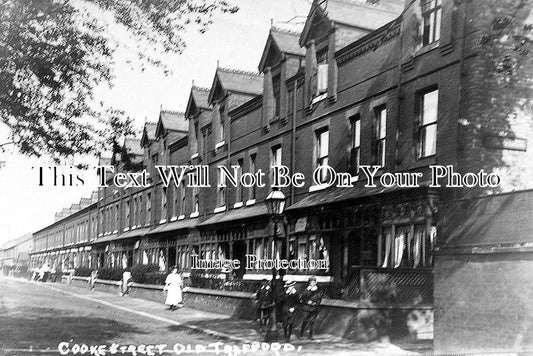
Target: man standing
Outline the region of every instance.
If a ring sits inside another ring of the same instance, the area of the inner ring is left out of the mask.
[[[287,281],[285,284],[285,290],[282,296],[281,302],[282,304],[282,311],[283,321],[284,335],[286,342],[290,342],[290,338],[293,330],[295,319],[296,307],[299,301],[299,296],[295,286],[296,285],[295,281]]]
[[[306,327],[309,327],[309,338],[313,340],[313,329],[314,323],[318,315],[319,309],[322,299],[322,294],[317,285],[316,277],[312,275],[309,279],[309,283],[307,288],[303,292],[300,298],[300,302],[303,303],[303,320],[300,333],[300,338],[303,338],[305,331]]]
[[[259,331],[262,332],[267,324],[270,316],[270,312],[273,305],[273,296],[272,289],[267,280],[268,279],[263,279],[261,285],[256,293],[257,305],[257,313],[259,320]]]

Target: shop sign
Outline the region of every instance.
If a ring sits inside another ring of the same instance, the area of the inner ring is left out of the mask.
[[[302,217],[297,220],[295,226],[295,232],[302,232],[306,231],[307,223],[307,217]]]
[[[484,143],[485,147],[489,148],[506,150],[523,151],[527,151],[527,140],[522,138],[515,138],[498,135],[487,135],[484,139]]]

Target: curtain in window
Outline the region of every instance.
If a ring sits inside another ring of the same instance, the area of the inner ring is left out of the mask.
[[[162,248],[159,252],[159,262],[158,260],[159,270],[162,272],[166,270],[166,263],[164,254]]]
[[[391,232],[390,229],[386,229],[384,235],[385,233],[385,242],[384,240],[385,253],[383,261],[382,268],[386,268],[389,267],[389,262],[391,250],[392,240]]]
[[[329,67],[327,63],[323,64],[318,65],[317,83],[317,93],[323,93],[327,91],[328,85],[328,67]]]
[[[146,250],[144,250],[142,256],[142,264],[145,265],[149,263],[148,255]]]
[[[422,242],[424,234],[424,230],[422,229],[417,229],[415,232],[413,248],[413,267],[415,268],[419,266],[421,259],[422,246]]]
[[[405,238],[406,240],[405,232],[401,231],[396,235],[395,240],[394,261],[394,267],[396,268],[400,266],[402,262],[405,246]]]

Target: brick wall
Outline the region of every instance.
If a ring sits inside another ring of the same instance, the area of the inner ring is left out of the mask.
[[[467,255],[460,256],[448,255],[439,255],[435,257],[434,279],[435,307],[435,353],[506,351],[519,351],[533,348],[533,304],[533,253],[513,253],[511,254]]]

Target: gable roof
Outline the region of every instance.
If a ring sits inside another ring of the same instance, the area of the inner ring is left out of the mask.
[[[198,108],[204,110],[211,110],[208,100],[209,96],[210,89],[206,88],[198,87],[193,85],[190,93],[185,113],[185,117],[188,118],[193,114],[191,111],[193,107]]]
[[[299,45],[299,41],[300,33],[284,30],[273,26],[270,30],[263,52],[259,65],[259,71],[263,71],[265,67],[265,63],[268,57],[268,55],[271,51],[273,47],[281,53],[285,53],[298,56],[305,56],[305,48]]]
[[[184,132],[184,133],[188,132],[188,123],[183,112],[172,111],[168,110],[161,110],[156,130],[156,137],[158,137],[166,131]]]
[[[157,124],[152,122],[145,122],[144,128],[143,129],[143,133],[141,139],[141,146],[143,147],[145,146],[156,139],[156,132]]]
[[[222,87],[223,90],[229,92],[255,96],[256,95],[262,95],[263,87],[263,76],[259,73],[223,68],[218,67],[216,71],[212,86],[209,93],[208,102],[212,104],[215,91],[218,85]]]
[[[143,150],[141,145],[141,141],[140,139],[132,138],[125,138],[123,146],[127,153],[138,156],[142,156],[143,154]]]
[[[305,46],[310,33],[314,17],[318,15],[323,15],[331,22],[351,27],[372,31],[397,18],[401,13],[403,9],[403,1],[399,0],[381,0],[375,4],[371,4],[366,0],[314,0],[309,13],[303,30],[299,42],[301,46]]]

